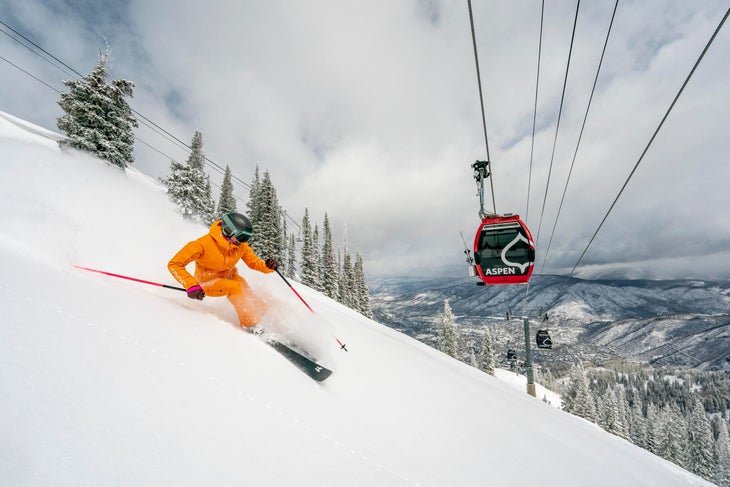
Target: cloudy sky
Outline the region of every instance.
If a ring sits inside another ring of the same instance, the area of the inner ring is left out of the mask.
[[[75,70],[88,74],[108,43],[111,49],[110,76],[135,81],[134,110],[188,144],[195,130],[203,132],[205,155],[220,166],[230,165],[237,178],[250,183],[256,166],[269,171],[282,204],[298,223],[306,206],[319,225],[327,211],[337,239],[362,252],[369,277],[396,275],[467,275],[459,230],[471,241],[477,228],[479,204],[470,164],[486,156],[467,0],[290,0],[197,2],[186,0],[0,0],[0,110],[54,130],[62,81],[75,75],[37,50],[23,47],[15,30]],[[497,213],[518,213],[527,221],[538,244],[537,272],[566,274],[575,265],[726,11],[727,0],[620,0],[580,147],[576,147],[615,2],[610,0],[584,0],[580,6],[560,125],[556,129],[577,2],[546,0],[533,157],[531,153],[540,31],[540,0],[473,0],[473,6]],[[730,25],[724,25],[577,270],[580,276],[730,278],[730,117]],[[171,158],[181,161],[188,155],[178,145],[141,123],[136,146],[136,167],[154,177],[167,175]],[[557,224],[556,215],[575,153],[574,167]],[[247,187],[236,183],[236,196],[247,201]],[[223,177],[210,167],[211,182],[218,185]]]

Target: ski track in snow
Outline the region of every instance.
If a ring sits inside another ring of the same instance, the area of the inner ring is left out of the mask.
[[[39,300],[18,294],[8,287],[0,285],[0,289],[7,293],[25,301],[34,306],[40,306],[56,314],[67,318],[79,325],[116,338],[126,346],[133,346],[158,357],[183,369],[202,381],[207,381],[216,385],[229,394],[247,399],[251,404],[258,405],[258,409],[288,419],[290,423],[312,435],[317,436],[352,455],[365,463],[375,467],[402,481],[417,487],[422,486],[419,482],[397,472],[391,468],[370,458],[339,440],[319,430],[290,412],[245,392],[240,388],[227,383],[210,374],[206,374],[195,365],[175,360],[169,354],[116,332],[105,326],[90,322],[72,313]]]

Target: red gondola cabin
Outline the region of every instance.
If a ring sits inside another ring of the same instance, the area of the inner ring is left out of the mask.
[[[474,247],[474,256],[477,274],[485,284],[519,284],[528,282],[533,271],[535,256],[534,242],[528,228],[518,215],[507,215],[505,216],[492,216],[483,218],[475,236]]]

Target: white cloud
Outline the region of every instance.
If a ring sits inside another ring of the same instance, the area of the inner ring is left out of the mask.
[[[316,222],[327,212],[340,243],[346,225],[350,247],[362,250],[368,274],[441,272],[445,266],[462,272],[463,257],[457,233],[462,228],[469,241],[477,225],[478,203],[469,165],[485,153],[467,6],[459,1],[243,2],[179,2],[151,1],[124,3],[105,19],[105,3],[68,2],[56,9],[38,1],[14,2],[0,6],[0,14],[81,72],[91,68],[106,37],[113,53],[112,76],[132,79],[137,85],[133,107],[188,143],[195,129],[203,131],[206,155],[248,182],[256,164],[270,171],[283,205],[297,221],[307,206]],[[722,0],[701,3],[653,1],[620,3],[598,84],[545,272],[562,270],[574,264],[631,170],[725,10]],[[715,255],[730,238],[727,158],[730,142],[728,122],[728,26],[711,48],[586,257],[591,264],[622,269],[640,259],[686,262],[688,255]],[[526,212],[540,17],[539,6],[519,2],[473,3],[498,212]],[[539,256],[546,250],[613,7],[613,2],[582,2],[544,218],[540,221],[575,6],[546,4],[529,218],[534,236],[541,227]],[[0,109],[54,129],[57,94],[0,61],[0,74],[9,86],[0,95]],[[6,37],[0,39],[2,55],[60,88],[62,74]],[[170,159],[138,145],[138,167],[154,176],[165,175]],[[143,126],[138,136],[168,155],[182,160],[184,152]],[[668,265],[664,269],[676,277],[696,277],[688,266]],[[729,276],[730,264],[722,263],[712,270]],[[239,198],[247,199],[245,188],[237,187]]]

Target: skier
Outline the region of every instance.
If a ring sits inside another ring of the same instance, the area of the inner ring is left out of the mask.
[[[236,265],[240,258],[251,268],[264,273],[274,272],[279,266],[278,260],[270,257],[265,261],[258,257],[247,242],[253,233],[253,228],[248,218],[238,213],[228,213],[211,225],[208,234],[186,244],[168,263],[168,268],[174,278],[184,286],[190,299],[202,300],[206,295],[217,297],[226,296],[234,307],[242,328],[251,332],[266,312],[266,305],[251,289],[245,279],[238,274]],[[193,276],[186,270],[186,266],[194,261],[196,265]]]

